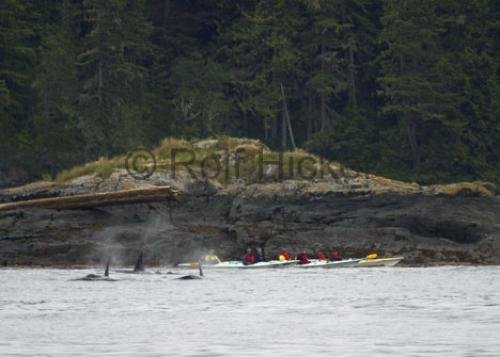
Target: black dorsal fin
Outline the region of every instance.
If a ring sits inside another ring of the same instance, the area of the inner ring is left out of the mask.
[[[134,268],[134,272],[143,271],[144,271],[143,258],[143,252],[141,251],[138,257],[136,264]]]
[[[200,259],[199,264],[199,274],[202,278],[204,276],[202,268],[202,262]]]
[[[109,273],[110,259],[108,259],[105,270],[104,277],[109,277]]]

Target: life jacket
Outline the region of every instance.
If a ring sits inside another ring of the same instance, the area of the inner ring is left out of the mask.
[[[252,253],[246,253],[243,258],[243,263],[247,264],[251,264],[255,263],[256,258],[255,257]]]
[[[327,258],[323,252],[317,252],[316,255],[317,259],[322,260],[327,260]]]
[[[278,258],[281,261],[287,261],[291,259],[289,254],[286,252],[284,252],[280,254]]]
[[[331,253],[330,260],[335,261],[340,260],[342,259],[339,253],[340,252],[334,251]]]
[[[307,264],[309,263],[309,259],[308,259],[306,254],[302,253],[297,256],[297,257],[299,261],[298,265],[299,264]]]

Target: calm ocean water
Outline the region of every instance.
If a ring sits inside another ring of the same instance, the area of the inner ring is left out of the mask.
[[[205,279],[188,281],[175,280],[173,275],[138,275],[111,273],[119,282],[68,281],[96,270],[0,269],[0,356],[271,356],[275,355],[298,356],[310,355],[365,356],[500,356],[500,267],[389,268],[321,270],[290,268],[272,270],[218,271],[207,270]]]

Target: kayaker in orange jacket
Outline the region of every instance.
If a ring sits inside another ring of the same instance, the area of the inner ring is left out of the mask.
[[[321,261],[327,260],[327,258],[325,254],[321,251],[317,251],[316,254],[316,258],[319,260],[323,260]]]
[[[278,260],[281,261],[287,261],[291,260],[291,258],[288,252],[284,251],[282,251],[282,253],[278,256]]]

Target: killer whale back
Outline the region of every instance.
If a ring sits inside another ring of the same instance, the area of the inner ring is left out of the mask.
[[[143,252],[141,251],[139,255],[136,263],[134,268],[134,272],[143,271],[144,271],[143,258]]]
[[[203,272],[202,267],[202,263],[200,259],[198,266],[199,268],[199,276],[192,275],[188,275],[177,278],[177,279],[182,280],[193,280],[202,279],[204,275]]]
[[[108,259],[105,270],[104,275],[102,276],[95,274],[89,274],[82,278],[74,279],[72,280],[79,281],[117,281],[114,279],[109,278],[109,272],[110,260],[112,259]]]

